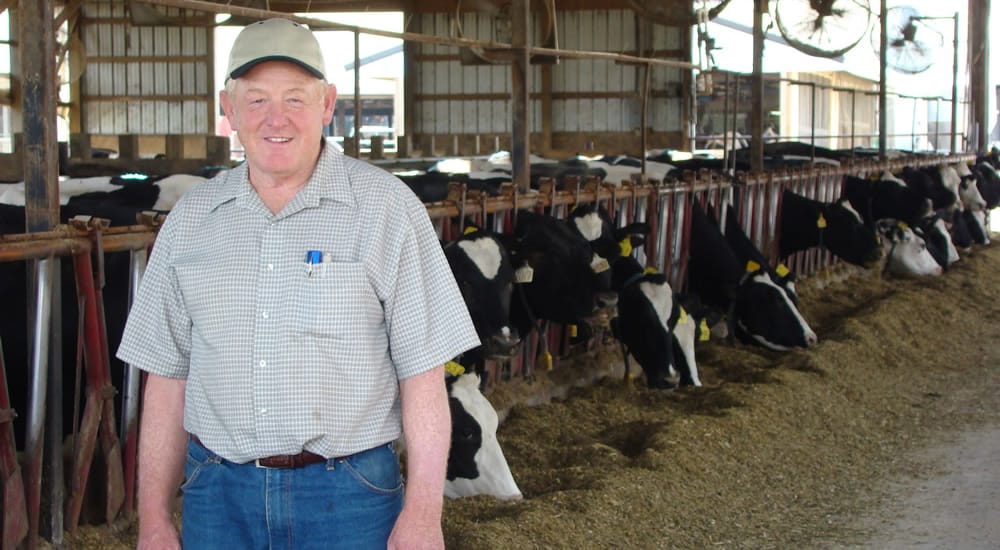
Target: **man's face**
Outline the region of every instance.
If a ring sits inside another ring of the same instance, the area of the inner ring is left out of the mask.
[[[319,153],[323,127],[331,122],[337,93],[333,86],[325,87],[312,75],[292,62],[270,61],[258,64],[236,81],[232,94],[221,92],[220,99],[224,110],[245,149],[251,178],[260,177],[276,180],[298,179],[307,180],[311,174]]]

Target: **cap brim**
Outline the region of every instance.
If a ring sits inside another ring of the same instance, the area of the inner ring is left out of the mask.
[[[258,58],[243,64],[231,71],[228,78],[234,79],[242,76],[259,63],[270,61],[283,61],[293,63],[301,67],[311,74],[321,79],[325,80],[325,76],[322,72],[311,66],[297,59],[286,56],[270,56]]]

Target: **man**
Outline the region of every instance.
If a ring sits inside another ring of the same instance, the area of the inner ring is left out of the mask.
[[[139,548],[179,548],[180,539],[172,521],[172,504],[179,485],[183,492],[182,527],[183,548],[442,548],[441,511],[451,425],[442,364],[479,342],[423,205],[398,179],[324,145],[322,129],[332,119],[336,90],[326,83],[321,47],[308,28],[277,18],[247,26],[234,42],[220,103],[246,150],[246,163],[189,192],[173,210],[161,230],[117,354],[120,358],[148,372],[139,447]],[[407,445],[407,486],[404,494],[393,442],[403,431]]]

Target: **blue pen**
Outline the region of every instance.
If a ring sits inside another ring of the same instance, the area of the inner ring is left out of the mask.
[[[322,261],[322,252],[318,250],[308,250],[306,256],[306,262],[308,266],[307,271],[307,276],[312,276],[313,265],[318,264]]]

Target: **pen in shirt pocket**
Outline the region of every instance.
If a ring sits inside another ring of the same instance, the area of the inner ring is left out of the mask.
[[[311,277],[312,275],[314,266],[322,261],[323,255],[321,251],[317,250],[308,250],[306,256],[307,272],[307,276]]]

